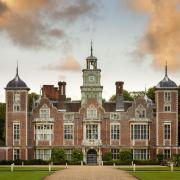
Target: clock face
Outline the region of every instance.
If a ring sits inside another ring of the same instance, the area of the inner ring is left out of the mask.
[[[92,82],[96,81],[95,80],[95,76],[91,75],[89,77],[89,81]]]

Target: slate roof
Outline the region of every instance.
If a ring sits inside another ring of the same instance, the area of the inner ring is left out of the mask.
[[[5,89],[18,89],[16,90],[20,89],[23,89],[30,90],[27,86],[25,82],[24,81],[20,79],[18,72],[18,68],[17,66],[16,74],[15,78],[13,80],[9,81]]]

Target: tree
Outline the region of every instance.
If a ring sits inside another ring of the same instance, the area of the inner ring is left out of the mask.
[[[74,149],[72,153],[72,161],[75,162],[79,162],[83,160],[83,154],[81,150],[75,149]]]
[[[65,162],[65,153],[64,149],[57,148],[53,148],[55,149],[52,149],[52,153],[51,158],[52,162],[56,164],[60,164]]]
[[[0,145],[3,145],[5,140],[5,120],[6,108],[6,104],[4,103],[0,103]]]
[[[120,151],[119,155],[119,159],[122,161],[126,161],[134,159],[133,158],[132,152],[129,150],[130,151],[127,150],[125,151]]]
[[[150,87],[147,92],[147,97],[150,99],[155,103],[155,87]]]
[[[123,90],[123,96],[125,101],[133,101],[134,99],[133,98],[127,90]],[[110,99],[108,100],[113,102],[116,101],[116,95],[112,95]]]
[[[28,95],[28,111],[31,112],[33,108],[33,102],[36,101],[39,97],[39,95],[34,92],[33,92],[29,94]]]

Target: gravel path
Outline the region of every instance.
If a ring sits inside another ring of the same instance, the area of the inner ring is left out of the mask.
[[[64,170],[58,171],[51,175],[45,178],[45,180],[135,180],[137,179],[126,172],[121,170],[116,169],[115,167],[109,166],[68,166],[68,168]]]

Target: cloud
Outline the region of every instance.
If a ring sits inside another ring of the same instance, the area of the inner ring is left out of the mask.
[[[42,69],[52,71],[70,71],[79,72],[81,69],[81,67],[77,60],[72,56],[68,56],[61,61],[63,63],[50,64],[46,66],[42,67]]]
[[[88,18],[95,14],[96,4],[93,0],[58,0],[29,0],[31,1],[25,0],[0,0],[0,32],[5,32],[8,38],[15,44],[21,47],[30,48],[44,47],[54,44],[56,40],[57,42],[66,40],[69,38],[68,33],[67,24],[69,29],[72,25],[72,24],[77,22],[80,18],[84,18],[84,17]]]
[[[180,0],[145,0],[147,1],[141,0],[128,0],[128,7],[133,11],[137,13],[146,13],[149,17],[148,23],[144,33],[138,43],[138,47],[135,52],[136,56],[140,59],[144,59],[148,54],[153,58],[152,63],[153,67],[158,68],[162,68],[164,65],[166,60],[168,61],[168,65],[169,69],[173,71],[177,71],[180,67],[180,9],[179,11],[180,4]]]
[[[0,16],[5,12],[9,9],[8,8],[6,4],[0,1]]]

